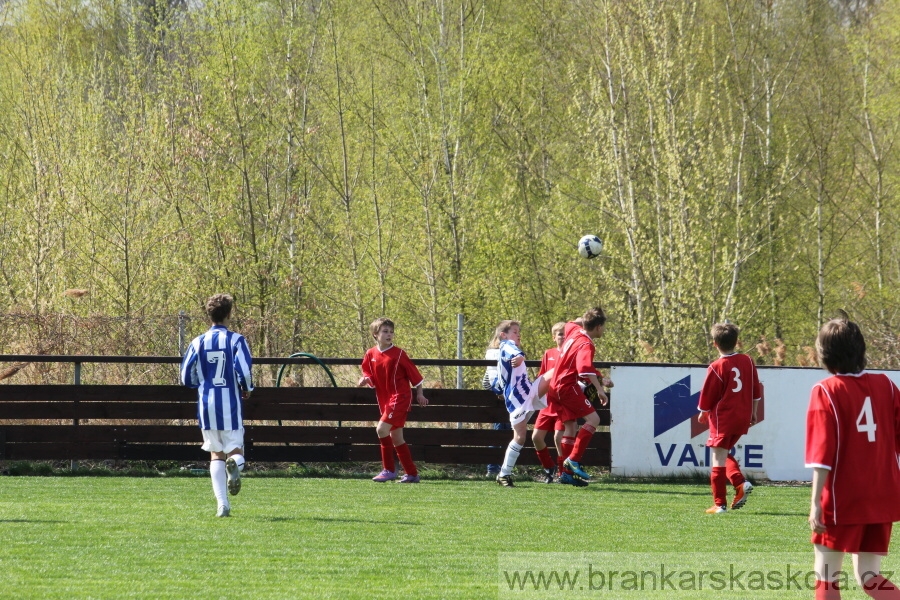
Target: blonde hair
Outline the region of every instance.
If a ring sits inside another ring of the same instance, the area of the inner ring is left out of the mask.
[[[521,326],[520,322],[513,320],[504,320],[498,324],[489,343],[488,348],[499,348],[500,344],[500,338],[501,334],[508,333],[513,326]]]
[[[554,337],[556,336],[558,332],[564,331],[566,323],[567,322],[558,322],[552,326],[551,331],[552,336]]]

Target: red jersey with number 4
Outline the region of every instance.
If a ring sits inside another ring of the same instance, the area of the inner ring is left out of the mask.
[[[410,411],[412,399],[411,387],[416,387],[424,382],[422,376],[405,351],[393,345],[384,351],[379,350],[377,346],[370,348],[366,353],[362,362],[362,373],[371,380],[375,388],[378,405],[382,412],[387,408],[399,408],[405,411]]]
[[[823,522],[827,525],[844,525],[900,522],[900,466],[897,461],[900,445],[900,391],[886,375],[863,373],[831,376],[813,386],[807,413],[805,463],[808,468],[821,467],[829,470],[822,494]]]
[[[700,394],[698,408],[702,411],[709,411],[710,437],[737,435],[744,435],[749,431],[753,401],[761,398],[761,390],[757,371],[752,359],[746,354],[734,353],[721,357],[709,365]]]

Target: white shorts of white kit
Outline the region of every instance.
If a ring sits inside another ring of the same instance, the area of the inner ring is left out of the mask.
[[[538,396],[538,390],[543,378],[543,374],[535,380],[531,388],[529,396],[522,405],[515,411],[510,414],[510,421],[513,426],[524,421],[528,421],[534,413],[536,411],[547,407],[547,403],[546,396]]]
[[[243,448],[244,444],[244,427],[237,430],[201,430],[203,438],[202,450],[209,452],[221,452],[228,453],[234,450]]]

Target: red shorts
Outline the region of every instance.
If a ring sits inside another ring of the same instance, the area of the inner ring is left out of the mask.
[[[892,531],[892,523],[886,523],[841,525],[827,525],[825,534],[813,533],[811,539],[812,543],[824,546],[833,550],[849,553],[858,553],[862,552],[887,555]]]
[[[559,419],[557,415],[548,409],[544,409],[539,412],[534,425],[534,429],[546,431],[564,431],[564,423]]]
[[[388,423],[392,425],[392,430],[404,427],[408,416],[408,411],[396,407],[392,408],[389,407],[384,409],[380,417],[380,421]]]
[[[558,390],[551,389],[548,393],[548,404],[552,409],[556,411],[558,419],[563,422],[572,421],[585,417],[596,411],[594,407],[577,384],[574,384]]]
[[[742,434],[730,435],[724,435],[718,434],[715,436],[710,436],[705,446],[724,448],[730,450],[734,448],[739,440],[742,436]]]

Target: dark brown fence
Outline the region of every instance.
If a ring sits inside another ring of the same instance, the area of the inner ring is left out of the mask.
[[[8,385],[0,385],[0,458],[7,460],[205,460],[209,455],[200,450],[201,435],[196,424],[196,391],[174,385]],[[374,428],[378,413],[373,390],[342,387],[258,387],[244,406],[246,456],[250,460],[260,462],[332,462],[381,460]],[[440,464],[480,464],[500,462],[512,432],[492,430],[491,424],[509,422],[503,402],[486,390],[427,389],[428,407],[413,406],[404,434],[417,461]],[[610,466],[610,433],[605,427],[596,434],[583,462],[595,466]],[[102,361],[103,357],[28,357],[44,362]],[[518,464],[538,464],[534,452],[523,451]],[[438,361],[447,366],[477,366],[485,361]],[[145,357],[115,357],[112,362],[149,362]],[[609,426],[609,407],[601,411],[601,425]],[[275,364],[286,359],[256,359],[257,363]],[[152,362],[174,362],[178,358],[152,357]],[[0,362],[21,361],[24,357],[0,357]],[[342,359],[322,359],[341,365]],[[546,439],[552,445],[552,432]]]

